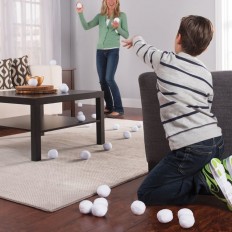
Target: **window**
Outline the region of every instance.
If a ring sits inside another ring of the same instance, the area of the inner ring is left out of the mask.
[[[216,0],[215,3],[216,13],[216,17],[215,19],[216,23],[215,27],[216,41],[216,58],[217,70],[227,70],[232,69],[232,42],[231,44],[232,38],[232,13],[231,15],[232,7],[232,1],[230,0],[222,0],[218,1]]]
[[[19,57],[27,54],[29,57],[30,64],[48,64],[51,59],[56,59],[59,63],[61,59],[61,45],[60,1],[54,0],[0,0],[0,58]]]

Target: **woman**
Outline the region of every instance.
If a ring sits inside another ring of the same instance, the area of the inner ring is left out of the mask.
[[[120,11],[120,4],[119,0],[103,0],[102,3],[101,12],[94,17],[91,21],[87,22],[83,14],[83,6],[77,9],[83,28],[86,30],[90,29],[96,26],[99,26],[99,37],[97,45],[97,55],[96,53],[97,70],[102,91],[104,91],[104,97],[106,105],[104,112],[108,117],[115,118],[119,116],[124,114],[124,110],[122,104],[120,92],[118,87],[115,81],[115,74],[117,67],[119,59],[120,36],[127,38],[129,36],[127,24],[127,19],[126,14]]]

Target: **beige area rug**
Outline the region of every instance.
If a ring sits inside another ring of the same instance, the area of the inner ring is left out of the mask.
[[[90,196],[96,194],[96,190],[99,185],[106,184],[113,187],[147,173],[147,164],[145,156],[143,133],[142,127],[138,132],[131,132],[132,136],[130,139],[123,139],[123,132],[129,130],[139,122],[135,121],[110,119],[106,119],[105,124],[106,140],[112,143],[113,149],[105,152],[102,145],[96,145],[96,128],[95,124],[86,125],[49,132],[42,137],[42,160],[38,162],[34,162],[30,161],[30,133],[19,134],[0,138],[0,198],[5,199],[46,211],[52,212],[70,205]],[[56,148],[59,153],[58,159],[48,159],[47,154],[48,150]],[[80,160],[80,151],[85,150],[91,151],[92,157],[88,160]],[[119,130],[113,130],[114,123],[120,125]]]

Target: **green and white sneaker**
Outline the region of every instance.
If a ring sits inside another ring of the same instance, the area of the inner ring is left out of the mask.
[[[213,158],[210,162],[209,164],[205,165],[205,166],[202,170],[203,173],[206,179],[206,181],[212,194],[216,196],[219,199],[226,203],[229,209],[232,210],[232,185],[228,179],[227,180],[227,175],[224,167],[219,159],[215,158]]]
[[[232,155],[222,161],[222,163],[224,167],[226,173],[227,179],[232,185]]]

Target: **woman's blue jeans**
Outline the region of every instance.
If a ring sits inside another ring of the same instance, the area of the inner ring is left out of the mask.
[[[215,157],[220,159],[220,158],[224,152],[224,142],[222,137],[217,137],[197,143],[171,152],[165,157],[152,169],[139,188],[137,193],[138,195],[138,199],[142,201],[147,205],[162,205],[166,204],[175,205],[188,204],[194,201],[194,200],[198,194],[211,194],[209,188],[201,171],[204,166],[209,163],[211,159]]]
[[[115,111],[121,113],[125,112],[124,111],[122,104],[120,92],[118,87],[115,81],[115,72],[116,72],[119,59],[119,48],[114,48],[116,49],[99,50],[98,48],[96,56],[97,66],[97,70],[102,91],[104,91],[104,97],[106,105],[106,109],[110,110],[111,111]]]

